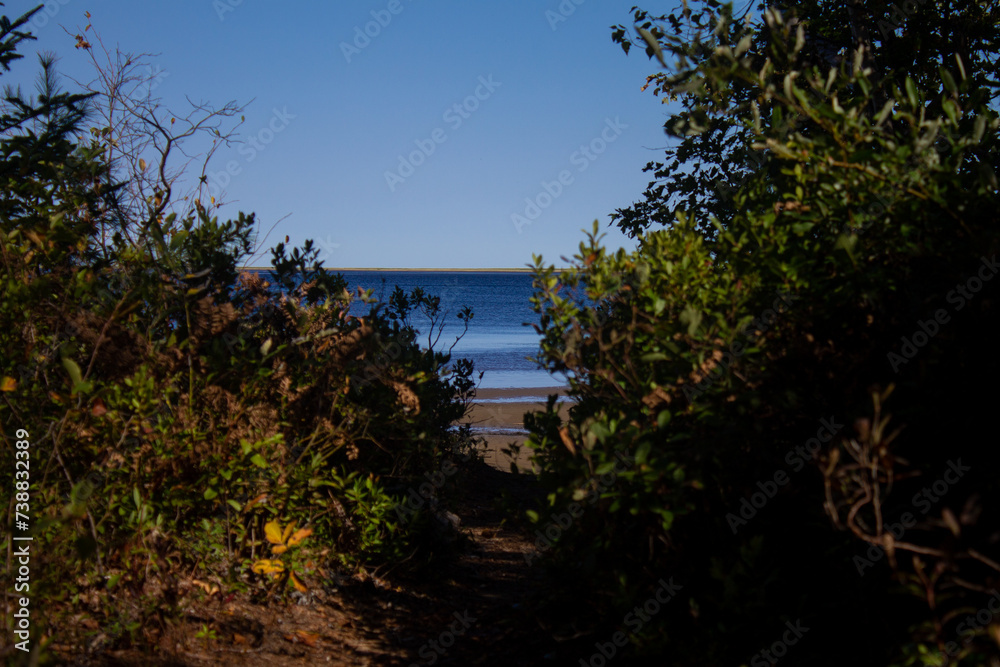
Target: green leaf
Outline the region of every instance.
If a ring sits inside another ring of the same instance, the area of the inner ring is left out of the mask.
[[[912,78],[908,76],[905,80],[905,85],[907,97],[912,107],[916,108],[918,105],[918,99],[916,86]]]
[[[155,241],[158,249],[163,255],[167,255],[167,248],[163,234],[158,223],[153,221],[148,228],[154,241]]]
[[[637,28],[637,31],[652,51],[662,66],[667,68],[667,64],[663,56],[661,47],[657,39],[647,30],[643,28]]]
[[[749,50],[752,42],[752,36],[748,34],[743,37],[739,42],[736,47],[735,54],[737,57],[741,55]]]
[[[242,506],[236,501],[232,499],[230,499],[226,502],[238,512],[242,511]]]
[[[526,514],[532,523],[538,523],[539,519],[539,516],[537,512],[533,510],[526,510]]]
[[[68,373],[73,384],[77,385],[82,383],[82,375],[79,366],[72,360],[67,357],[62,357],[62,364]]]
[[[176,250],[183,245],[188,235],[188,232],[182,230],[177,232],[171,236],[170,246],[171,250]]]
[[[895,99],[889,99],[883,106],[876,117],[875,122],[876,126],[881,125],[886,119],[892,111],[896,103]]]
[[[958,108],[954,101],[946,98],[942,103],[943,110],[951,122],[954,124],[958,124]]]
[[[595,475],[598,476],[604,475],[613,471],[616,463],[616,461],[607,461],[597,467],[595,471]]]
[[[973,136],[976,143],[980,143],[984,133],[986,120],[983,115],[978,115],[974,121]]]
[[[703,316],[700,311],[694,307],[689,305],[684,310],[680,315],[680,322],[687,325],[687,334],[693,337],[697,331]]]
[[[949,71],[943,67],[939,67],[939,71],[945,88],[948,92],[953,93],[957,92],[957,86]]]
[[[212,500],[218,496],[218,492],[215,489],[209,488],[205,490],[203,495],[205,500]]]
[[[268,464],[266,460],[258,453],[251,456],[251,462],[257,466],[261,468],[267,468]]]

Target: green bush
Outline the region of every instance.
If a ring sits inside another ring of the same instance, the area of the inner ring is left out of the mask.
[[[336,569],[417,569],[447,551],[453,542],[434,515],[447,505],[447,489],[435,509],[398,522],[396,508],[428,472],[475,449],[469,431],[452,431],[474,393],[471,363],[419,342],[415,313],[428,315],[430,331],[440,331],[442,317],[436,298],[419,290],[382,304],[369,294],[349,295],[343,278],[324,269],[311,242],[287,252],[283,243],[273,249],[271,278],[239,271],[253,250],[255,216],[221,222],[196,199],[181,213],[167,213],[169,192],[159,190],[148,200],[149,218],[128,217],[116,198],[128,182],[116,183],[117,165],[103,161],[112,132],[97,128],[84,145],[72,142],[87,121],[86,98],[59,93],[50,61],[46,63],[42,98],[5,107],[0,134],[0,267],[0,377],[3,469],[12,470],[21,433],[30,443],[31,606],[36,611],[32,646],[44,633],[65,649],[86,643],[85,615],[98,620],[107,638],[101,647],[122,646],[159,630],[189,597],[191,572],[211,586],[271,595],[284,582],[302,590],[323,585]],[[2,43],[14,47],[28,16],[2,24]],[[15,505],[4,511],[6,535],[14,529]],[[275,541],[275,527],[300,529]],[[17,54],[4,50],[3,67]]]
[[[708,2],[681,15],[652,19],[637,9],[636,29],[650,57],[679,59],[675,69],[649,77],[665,98],[679,98],[685,108],[667,121],[675,163],[659,171],[643,202],[615,215],[619,225],[639,241],[635,252],[605,250],[595,225],[569,270],[558,273],[536,257],[534,306],[541,315],[541,360],[550,371],[568,371],[575,404],[565,425],[554,408],[525,417],[549,502],[528,516],[554,536],[541,555],[556,583],[537,610],[559,635],[597,638],[627,629],[634,653],[669,656],[673,664],[754,664],[791,622],[810,628],[801,643],[788,648],[788,664],[946,664],[948,646],[965,665],[1000,656],[987,628],[960,628],[961,614],[983,608],[1000,574],[996,544],[996,454],[976,434],[988,431],[995,392],[979,384],[998,370],[990,341],[998,323],[992,279],[997,241],[997,114],[991,105],[979,56],[946,60],[935,79],[865,69],[872,51],[843,51],[835,65],[820,57],[834,28],[824,7],[804,8],[798,24],[769,9],[762,24],[734,20],[731,6]],[[639,628],[627,625],[630,612],[670,576],[684,588]],[[913,500],[959,457],[970,467],[924,515]],[[894,364],[903,337],[931,329],[918,353]],[[900,538],[887,530],[909,510],[918,521]],[[555,530],[560,512],[590,497],[578,517]],[[983,293],[964,298],[955,289],[980,273]],[[859,569],[857,560],[874,544],[889,554]],[[926,323],[942,308],[950,318],[935,329]],[[628,49],[627,29],[619,27],[613,37]],[[968,49],[996,52],[992,40]],[[968,2],[966,20],[981,11]],[[623,455],[635,464],[614,467]]]

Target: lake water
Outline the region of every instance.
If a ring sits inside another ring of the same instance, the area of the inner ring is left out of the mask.
[[[539,336],[529,324],[539,322],[539,316],[532,311],[529,300],[533,292],[531,273],[508,272],[342,271],[351,291],[358,287],[375,290],[375,296],[387,299],[396,285],[409,292],[413,287],[422,287],[428,294],[440,297],[442,310],[447,313],[439,347],[446,350],[465,327],[455,315],[466,305],[475,313],[467,332],[452,351],[453,358],[465,357],[474,361],[476,372],[484,371],[480,388],[527,388],[559,386],[565,384],[565,378],[550,375],[528,359],[538,354]],[[423,332],[426,341],[426,319],[416,318],[413,323]]]

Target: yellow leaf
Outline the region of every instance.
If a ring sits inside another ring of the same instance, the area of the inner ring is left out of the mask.
[[[292,582],[294,586],[299,592],[304,593],[308,592],[308,588],[298,579],[294,573],[290,573],[290,577]]]
[[[201,588],[210,595],[219,592],[220,589],[218,585],[214,584],[210,584],[199,580],[192,580],[193,584]]]
[[[284,571],[284,566],[282,562],[277,560],[261,560],[253,564],[252,571],[259,574],[276,574]]]
[[[295,546],[302,542],[306,538],[312,534],[312,528],[304,528],[295,532],[290,538],[287,542],[290,547]]]
[[[265,536],[267,540],[273,544],[280,544],[284,543],[284,539],[282,539],[282,530],[280,524],[276,521],[270,521],[265,526]]]
[[[286,543],[294,530],[294,523],[290,523],[284,530],[281,539],[281,543]]]
[[[284,545],[275,545],[271,547],[272,554],[278,555],[287,551],[288,547]]]
[[[0,391],[8,392],[16,390],[17,383],[15,379],[8,376],[4,376],[0,382]]]

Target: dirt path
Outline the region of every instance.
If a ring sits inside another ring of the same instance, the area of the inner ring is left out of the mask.
[[[458,489],[461,499],[456,509],[467,542],[456,557],[433,568],[436,577],[389,583],[373,577],[336,582],[297,603],[252,604],[245,596],[213,597],[187,608],[184,621],[142,637],[134,648],[113,652],[94,651],[93,657],[75,657],[67,664],[88,665],[238,665],[245,667],[315,664],[336,665],[537,665],[551,642],[526,614],[524,604],[527,594],[538,587],[540,571],[528,565],[524,556],[532,547],[529,539],[511,523],[500,502],[505,495],[520,504],[536,492],[532,477],[503,472],[482,462],[470,463]]]
[[[525,471],[530,469],[527,449],[514,457],[503,451],[513,442],[524,442],[522,416],[526,410],[539,409],[545,400],[541,395],[511,402],[486,402],[475,407],[468,417],[486,442],[482,461],[463,464],[463,473],[456,478],[454,510],[460,520],[461,547],[417,578],[392,577],[392,583],[373,576],[340,578],[291,602],[253,603],[247,594],[214,595],[184,609],[183,622],[170,621],[136,639],[136,646],[117,652],[101,651],[103,628],[98,628],[90,656],[72,655],[66,665],[238,665],[242,667],[281,667],[285,665],[379,666],[386,665],[505,665],[561,664],[555,643],[528,615],[525,603],[528,595],[541,590],[541,567],[530,565],[524,555],[534,550],[532,541],[518,525],[517,511],[504,508],[525,507],[539,492],[532,474],[511,474],[511,463]],[[504,398],[509,390],[492,390],[486,398]]]

